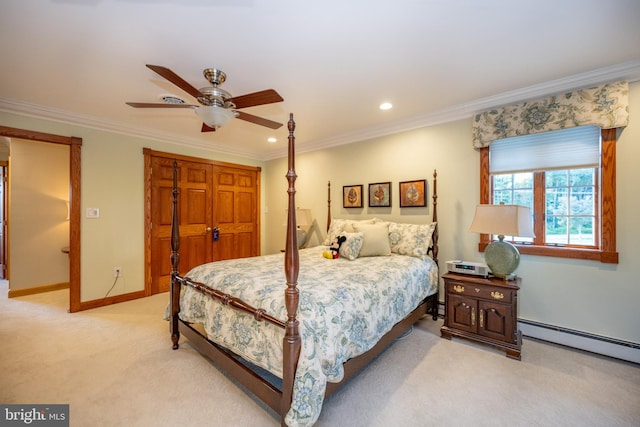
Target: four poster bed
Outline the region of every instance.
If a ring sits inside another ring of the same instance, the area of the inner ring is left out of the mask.
[[[379,220],[348,221],[334,219],[328,227],[328,241],[340,233],[348,237],[337,260],[322,258],[323,246],[298,250],[295,217],[295,125],[292,114],[288,124],[288,214],[285,252],[278,254],[216,262],[196,267],[185,276],[178,274],[179,247],[177,167],[174,163],[173,214],[171,244],[172,279],[168,317],[174,350],[178,348],[181,333],[187,338],[192,346],[237,380],[280,415],[282,425],[311,426],[318,418],[324,398],[336,390],[427,313],[437,319],[438,303],[436,175],[434,170],[432,222],[424,225],[397,224]],[[380,242],[390,245],[378,254]],[[379,233],[384,233],[384,238],[376,242]],[[282,276],[283,262],[286,287]]]

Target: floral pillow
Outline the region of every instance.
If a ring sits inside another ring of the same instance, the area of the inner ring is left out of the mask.
[[[432,236],[436,226],[435,222],[428,224],[406,224],[389,222],[389,239],[391,247],[391,252],[403,255],[411,256],[423,259],[428,255],[427,253],[432,241]]]
[[[339,235],[346,237],[346,239],[340,247],[339,252],[340,256],[348,259],[352,261],[358,258],[361,249],[363,244],[364,238],[364,233],[346,233],[344,232]]]

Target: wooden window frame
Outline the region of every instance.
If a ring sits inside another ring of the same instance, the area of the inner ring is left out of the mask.
[[[616,129],[602,129],[601,134],[602,140],[601,163],[600,175],[601,173],[599,216],[596,220],[601,222],[599,241],[599,248],[595,249],[587,248],[572,248],[533,244],[515,244],[521,254],[590,260],[606,263],[618,264],[619,255],[616,249],[616,146],[617,134]],[[489,146],[480,149],[480,204],[491,204]],[[482,253],[490,242],[490,235],[481,233],[478,249]],[[541,229],[540,221],[535,221],[534,228],[537,235]],[[534,200],[539,196],[534,193]]]

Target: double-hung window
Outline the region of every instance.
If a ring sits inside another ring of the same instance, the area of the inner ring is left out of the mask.
[[[517,245],[521,253],[528,254],[597,260],[617,264],[618,255],[615,249],[615,130],[603,130],[594,126],[582,126],[572,128],[514,137],[493,141],[490,146],[481,149],[481,202],[492,204],[506,203],[528,206],[532,211],[535,237],[504,236]],[[481,251],[494,236],[482,235],[480,243]]]

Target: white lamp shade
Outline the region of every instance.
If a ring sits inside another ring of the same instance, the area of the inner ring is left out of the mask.
[[[308,235],[307,231],[304,230],[303,227],[311,227],[313,224],[312,214],[310,209],[305,209],[297,208],[295,212],[296,212],[296,221],[297,231],[296,229],[297,236],[298,248],[302,248],[306,242]],[[288,209],[284,211],[286,211],[288,216]],[[285,223],[283,226],[287,225]]]
[[[494,276],[508,280],[519,265],[520,259],[519,250],[512,244],[503,240],[505,235],[521,237],[534,237],[530,210],[527,206],[501,204],[495,205],[484,204],[477,205],[475,215],[469,231],[479,233],[498,235],[499,240],[491,242],[485,249],[485,261]]]
[[[475,215],[469,231],[479,233],[524,237],[535,237],[532,225],[532,220],[529,207],[518,205],[508,205],[502,204],[496,205],[482,204],[477,205]]]
[[[216,106],[200,106],[195,110],[197,114],[207,126],[214,128],[219,128],[225,126],[229,121],[235,117],[235,113],[231,110]]]
[[[311,209],[297,208],[296,211],[296,227],[309,227],[313,225],[313,220],[312,216]],[[285,209],[285,220],[288,215],[288,209]],[[281,225],[286,226],[286,221]]]
[[[297,210],[296,208],[296,225],[300,227],[304,227],[311,226],[312,224],[312,219],[311,210],[309,209],[302,209],[298,208]]]

